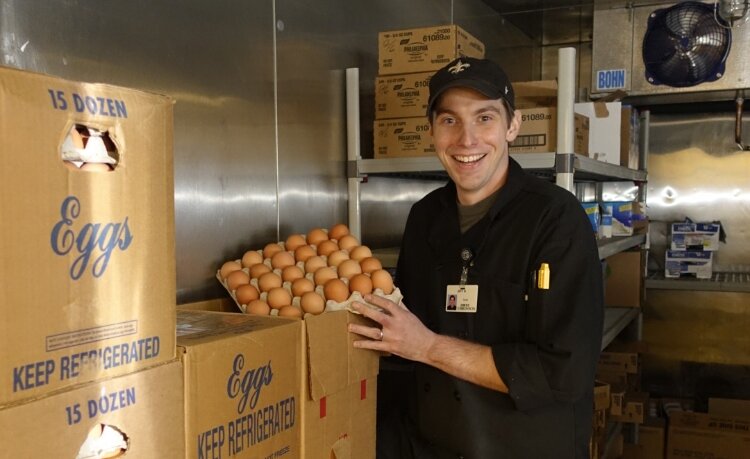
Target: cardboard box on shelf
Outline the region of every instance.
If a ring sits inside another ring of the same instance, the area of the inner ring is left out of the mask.
[[[412,157],[419,156],[431,156],[435,154],[435,150],[430,133],[430,127],[426,116],[416,118],[405,118],[382,120],[375,120],[374,125],[374,158],[381,158]]]
[[[665,454],[666,432],[666,423],[664,418],[647,417],[643,424],[639,426],[638,444],[641,446],[641,459],[663,459]]]
[[[597,380],[596,379],[594,387],[594,410],[605,410],[609,408],[611,402],[610,393],[610,384],[606,382]]]
[[[597,235],[599,231],[600,215],[600,207],[598,202],[583,202],[581,204],[592,226],[593,234]]]
[[[710,279],[712,276],[712,251],[694,251],[686,250],[682,251],[668,250],[665,253],[665,278],[694,277],[700,279]]]
[[[613,255],[607,258],[607,274],[605,284],[605,305],[619,307],[632,307],[637,308],[641,307],[643,291],[643,276],[645,268],[645,259],[644,252],[640,250],[623,252]]]
[[[12,405],[0,410],[2,446],[0,457],[14,458],[43,457],[49,458],[102,457],[94,453],[125,451],[125,457],[184,459],[183,392],[182,365],[178,360],[129,374],[82,385],[29,401]]]
[[[174,359],[175,353],[174,321],[175,313],[174,200],[172,142],[173,101],[167,97],[114,86],[75,82],[14,69],[0,68],[0,185],[2,192],[0,234],[3,260],[0,273],[4,283],[0,308],[0,406],[94,380],[114,377]],[[32,187],[34,192],[18,192]]]
[[[628,342],[626,343],[614,343],[601,352],[597,367],[597,371],[623,371],[629,374],[637,374],[640,369],[640,354],[646,351],[647,347],[644,342]]]
[[[688,457],[707,457],[727,459],[742,459],[750,457],[750,418],[716,415],[704,413],[688,412],[675,412],[670,415],[668,422],[667,458],[672,459]]]
[[[622,105],[620,141],[620,165],[626,167],[637,170],[640,166],[640,145],[639,141],[640,133],[640,121],[638,109],[628,105]]]
[[[557,109],[553,107],[530,107],[520,109],[522,118],[522,124],[518,135],[510,145],[510,154],[555,152],[557,148]],[[574,149],[576,153],[588,155],[588,148],[587,142],[588,136],[588,119],[584,116],[578,115],[574,117],[575,129]]]
[[[444,25],[431,27],[379,32],[378,39],[379,75],[386,75],[404,73],[412,73],[438,70],[460,56],[484,58],[485,48],[482,42],[461,28],[455,25]]]
[[[708,411],[710,414],[731,416],[750,416],[750,400],[714,398],[712,397],[708,399]]]
[[[718,223],[696,223],[690,221],[671,223],[671,250],[715,251],[719,249],[719,241],[721,225]]]
[[[631,423],[640,424],[644,422],[648,405],[648,393],[629,392],[624,395],[620,414],[612,414],[611,419],[616,422]]]
[[[271,457],[285,455],[301,457],[302,400],[300,396],[302,359],[303,323],[299,321],[240,314],[180,310],[177,314],[177,346],[185,371],[185,447],[188,458],[221,457]]]
[[[389,75],[377,77],[375,84],[375,119],[381,119],[416,117],[425,117],[429,96],[429,81],[434,72],[421,72],[423,73]]]
[[[574,104],[574,112],[587,117],[589,122],[588,151],[588,156],[601,161],[613,164],[620,165],[620,156],[621,107],[621,102],[587,102]]]

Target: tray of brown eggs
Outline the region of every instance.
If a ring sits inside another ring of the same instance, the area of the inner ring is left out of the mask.
[[[215,275],[243,312],[250,314],[302,318],[306,315],[348,309],[352,301],[363,301],[363,295],[374,293],[397,303],[403,299],[399,289],[394,287],[392,277],[367,246],[361,244],[349,231],[347,225],[339,223],[328,229],[314,228],[306,234],[292,234],[284,241],[268,243],[261,250],[247,250],[240,259],[225,261]]]

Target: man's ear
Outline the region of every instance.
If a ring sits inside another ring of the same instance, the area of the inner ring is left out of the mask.
[[[517,136],[520,130],[521,125],[522,115],[520,110],[515,110],[513,116],[511,120],[510,125],[506,134],[506,139],[509,143],[513,141]]]

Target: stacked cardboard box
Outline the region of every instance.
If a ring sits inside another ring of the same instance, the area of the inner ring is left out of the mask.
[[[432,156],[435,152],[430,133],[430,128],[426,113],[429,94],[429,80],[433,73],[460,56],[484,58],[484,44],[455,24],[432,27],[383,32],[379,33],[379,75],[376,79],[375,88],[374,158],[389,158],[411,156]]]
[[[182,382],[180,363],[175,361],[175,274],[172,163],[172,101],[165,97],[108,85],[79,83],[13,69],[0,68],[0,184],[4,198],[0,204],[3,221],[0,227],[2,298],[0,302],[0,443],[4,457],[74,457],[101,438],[113,435],[133,457],[183,457],[182,431],[165,420],[181,420]],[[55,438],[51,443],[37,439]]]
[[[514,154],[527,153],[542,153],[555,152],[557,148],[557,83],[553,80],[542,80],[540,81],[514,82],[513,86],[515,94],[515,107],[521,111],[521,128],[517,137],[510,145],[510,153]],[[588,155],[589,129],[588,117],[575,113],[574,118],[575,131],[574,144],[574,153]]]
[[[640,308],[644,295],[643,281],[646,265],[646,251],[639,249],[617,253],[607,258],[605,282],[605,305],[612,307],[627,307]]]
[[[284,455],[305,458],[331,457],[374,458],[377,379],[380,358],[376,352],[353,348],[352,343],[356,336],[348,332],[348,323],[368,323],[367,319],[346,311],[327,312],[318,316],[308,316],[304,321],[279,317],[200,311],[200,307],[216,308],[215,301],[179,307],[177,317],[178,349],[184,363],[186,395],[185,406],[186,449],[189,457],[280,457]]]
[[[719,242],[721,227],[720,223],[696,223],[688,219],[683,222],[672,223],[670,232],[671,240],[671,247],[665,253],[665,277],[669,278],[690,277],[695,277],[699,279],[711,279],[713,271],[712,267],[713,253],[719,249]]]
[[[744,400],[723,400],[709,399],[709,413],[678,411],[671,413],[668,420],[667,458],[700,457],[735,459],[746,458],[750,456],[750,418],[747,410],[750,405],[750,401]]]

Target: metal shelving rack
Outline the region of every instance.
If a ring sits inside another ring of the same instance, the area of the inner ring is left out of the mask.
[[[683,278],[677,279],[665,278],[663,273],[657,273],[649,275],[645,281],[645,287],[649,289],[678,290],[705,291],[738,292],[750,292],[750,273],[742,272],[715,272],[710,279],[705,279]]]

